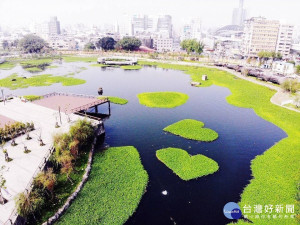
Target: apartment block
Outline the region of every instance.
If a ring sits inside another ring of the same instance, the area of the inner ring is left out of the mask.
[[[254,17],[245,21],[244,31],[243,46],[243,52],[244,56],[251,57],[256,57],[259,52],[263,51],[272,52],[276,51],[278,37],[280,25],[279,21],[275,20],[268,20],[262,17]]]
[[[291,48],[292,44],[293,33],[294,27],[293,25],[285,24],[281,24],[279,30],[277,44],[276,48],[276,52],[280,52],[284,59],[285,58],[289,56]]]

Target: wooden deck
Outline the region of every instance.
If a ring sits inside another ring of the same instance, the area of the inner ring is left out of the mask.
[[[82,95],[77,94],[57,93],[52,93],[50,94],[44,95],[42,99],[34,101],[33,103],[42,106],[58,111],[60,110],[61,112],[69,114],[87,110],[88,109],[102,104],[109,103],[111,102],[106,98],[102,99],[98,99],[96,96]]]

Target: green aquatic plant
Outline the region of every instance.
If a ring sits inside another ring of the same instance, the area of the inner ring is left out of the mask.
[[[204,127],[204,123],[200,121],[189,119],[185,119],[168,126],[163,130],[171,133],[188,139],[200,141],[204,141],[208,142],[216,140],[218,137],[218,133],[208,128],[202,128]]]
[[[88,224],[93,225],[110,224],[119,225],[124,224],[127,220],[135,211],[146,188],[148,180],[148,176],[142,165],[138,151],[133,146],[127,146],[123,147],[114,147],[95,154],[92,170],[89,179],[75,200],[62,218],[59,220],[57,224],[71,225],[76,224]]]
[[[88,57],[74,56],[70,55],[68,56],[64,56],[62,57],[65,62],[97,62],[97,57]]]
[[[137,96],[139,100],[140,104],[153,108],[174,108],[179,106],[185,104],[189,97],[189,96],[183,93],[175,92],[151,92],[147,93],[142,93],[137,95]]]
[[[58,76],[54,76],[50,74],[39,75],[33,76],[27,78],[25,77],[21,77],[16,74],[13,74],[9,76],[2,79],[0,79],[0,86],[8,88],[12,90],[18,89],[21,88],[27,88],[33,86],[49,86],[56,83],[60,83],[64,86],[70,86],[83,84],[87,81],[81,79],[70,77]]]
[[[184,150],[176,148],[167,148],[156,151],[156,157],[177,175],[182,179],[187,181],[193,179],[211,174],[215,173],[219,168],[218,164],[213,160],[203,155],[199,155],[191,156]]]
[[[108,98],[111,103],[117,104],[124,105],[128,103],[128,100],[123,98],[110,96],[101,96],[97,98],[100,99]]]
[[[253,206],[258,204],[263,205],[293,205],[296,200],[297,192],[297,184],[299,181],[299,176],[300,166],[299,162],[300,154],[299,150],[300,148],[300,126],[296,126],[300,123],[300,118],[299,113],[290,110],[273,104],[269,101],[275,93],[275,91],[263,86],[258,85],[246,80],[240,79],[228,72],[213,68],[156,63],[150,62],[150,66],[156,66],[160,68],[180,70],[191,76],[192,81],[200,81],[204,73],[210,78],[205,86],[216,85],[226,87],[231,91],[231,95],[226,97],[227,102],[235,106],[246,108],[252,108],[257,115],[279,127],[286,132],[288,137],[276,143],[262,154],[251,161],[252,178],[241,194],[240,206],[248,205]],[[255,218],[255,214],[253,211],[247,215],[252,217],[251,220],[254,224],[271,225],[281,224],[286,225],[297,224],[296,218],[273,218],[273,215],[279,215],[275,212],[270,213],[270,217],[263,220],[259,218]],[[300,212],[300,204],[295,204],[294,212]],[[246,224],[241,220],[236,224]],[[145,66],[149,62],[143,62]]]
[[[7,61],[8,62],[5,62],[1,64],[0,65],[0,69],[5,70],[9,70],[15,67],[17,65],[15,63]]]

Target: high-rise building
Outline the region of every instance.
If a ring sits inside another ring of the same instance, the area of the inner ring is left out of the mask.
[[[281,54],[284,58],[288,56],[290,53],[291,48],[292,44],[293,34],[294,26],[289,24],[281,24],[279,30],[277,42],[276,51],[277,52],[281,53]]]
[[[45,22],[37,24],[35,26],[35,33],[41,37],[45,39],[48,39],[49,35],[49,26],[48,22]]]
[[[185,24],[183,27],[181,35],[181,40],[191,39],[195,39],[199,41],[201,40],[202,36],[201,24],[201,20],[198,18],[194,18],[192,19],[191,19],[190,23]]]
[[[132,28],[132,30],[134,35],[144,33],[153,33],[157,32],[161,34],[160,35],[168,38],[172,37],[173,28],[172,23],[172,17],[168,15],[157,16],[139,15],[134,15],[131,20]]]
[[[172,36],[173,28],[172,21],[172,17],[169,15],[162,15],[164,16],[160,16],[158,17],[157,26],[157,31],[161,33],[165,33],[169,35],[169,38],[173,37]]]
[[[49,26],[49,36],[55,36],[60,34],[61,33],[60,28],[60,23],[57,19],[57,17],[51,17],[49,23],[48,22]]]
[[[262,17],[254,17],[245,21],[244,33],[243,44],[243,52],[244,56],[251,57],[257,57],[257,53],[262,51],[271,52],[276,52],[277,41],[279,32],[280,25],[279,21],[275,20],[268,20]]]
[[[244,22],[247,18],[247,11],[248,10],[244,9],[244,0],[239,0],[239,8],[235,8],[233,11],[232,20],[232,25],[234,25],[243,26]]]

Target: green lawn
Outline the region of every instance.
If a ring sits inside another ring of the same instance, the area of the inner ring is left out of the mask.
[[[95,57],[93,56],[89,57],[73,56],[63,56],[63,60],[66,62],[97,62],[97,58],[99,57]]]
[[[184,71],[194,80],[201,79],[202,74],[207,74],[211,84],[229,88],[232,94],[226,97],[227,102],[238,107],[252,108],[257,115],[279,127],[287,133],[288,137],[280,141],[260,155],[255,158],[251,163],[251,167],[253,179],[250,180],[250,184],[246,186],[241,195],[241,200],[239,204],[241,208],[246,205],[251,205],[252,207],[257,204],[264,205],[272,204],[273,206],[280,204],[284,205],[289,204],[295,205],[295,212],[298,213],[300,208],[299,201],[299,191],[297,187],[300,181],[300,165],[299,161],[300,157],[300,114],[273,104],[270,102],[270,98],[275,94],[275,91],[263,86],[258,85],[242,79],[238,79],[233,75],[227,72],[216,69],[202,67],[194,67],[156,63],[149,63],[161,68],[178,69]],[[288,219],[272,218],[273,215],[278,215],[273,211],[271,214],[271,219],[256,219],[253,210],[251,214],[247,214],[252,216],[251,220],[254,224],[265,225],[279,225],[277,224],[292,225],[297,224],[296,219]],[[241,220],[239,224],[244,224]]]
[[[121,66],[122,69],[127,70],[137,70],[142,69],[142,66],[140,65],[128,65],[124,66]]]
[[[208,142],[216,140],[218,137],[218,133],[208,128],[202,128],[204,127],[204,123],[200,121],[189,119],[185,119],[168,126],[168,127],[164,128],[164,130],[173,134],[178,135],[185,138],[193,140],[202,141]]]
[[[0,65],[0,69],[7,70],[9,70],[15,67],[16,64],[12,62],[5,62],[1,64]]]
[[[148,180],[148,176],[141,163],[138,151],[133,146],[128,146],[124,147],[116,147],[110,148],[102,152],[95,153],[92,170],[88,181],[84,187],[63,217],[59,220],[57,224],[68,225],[85,225],[99,225],[103,224],[112,225],[119,225],[124,224],[127,220],[135,211],[146,189]]]
[[[211,174],[215,173],[219,168],[218,164],[213,160],[203,155],[199,155],[191,156],[184,150],[176,148],[167,148],[156,151],[156,157],[177,175],[182,179],[187,181],[193,179]]]
[[[59,76],[54,76],[50,74],[39,75],[26,78],[18,76],[17,74],[13,74],[9,76],[2,79],[0,79],[0,86],[8,88],[12,90],[13,90],[21,88],[27,88],[33,86],[49,86],[55,83],[60,83],[64,86],[70,86],[83,84],[87,81],[81,79],[69,77]]]
[[[147,93],[142,93],[137,95],[137,96],[139,100],[140,104],[153,108],[174,108],[179,106],[185,104],[189,97],[189,96],[183,93],[175,92],[151,92]]]
[[[117,104],[124,105],[128,103],[128,100],[123,98],[108,96],[101,96],[97,98],[100,99],[107,98],[109,99],[111,103]]]

